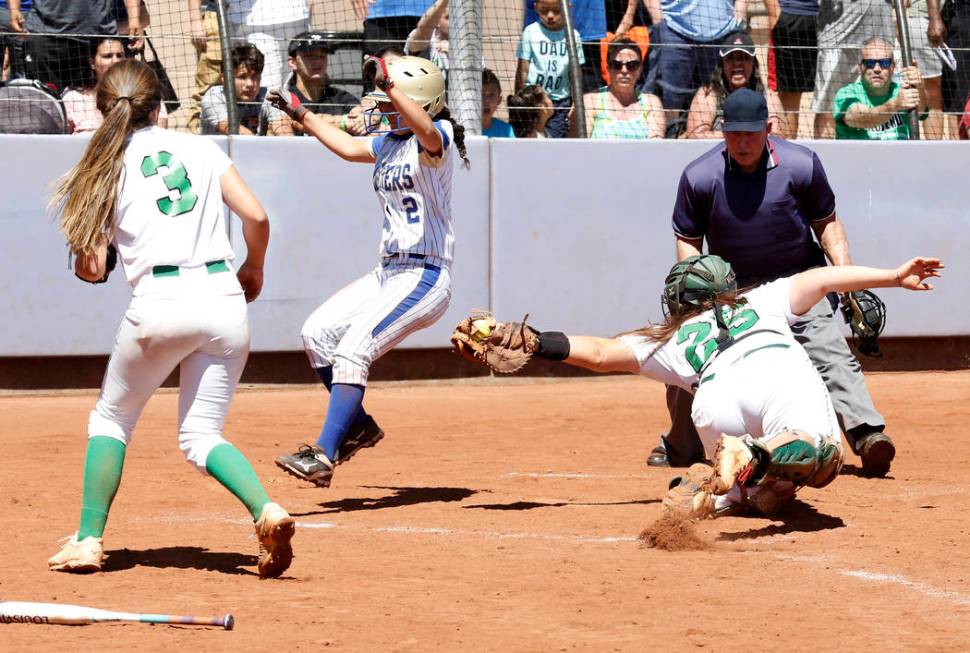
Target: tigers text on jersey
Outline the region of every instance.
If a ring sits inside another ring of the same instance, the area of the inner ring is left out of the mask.
[[[786,277],[753,289],[743,295],[745,301],[738,304],[730,315],[725,315],[730,335],[739,341],[718,354],[716,338],[719,332],[712,309],[685,322],[671,339],[660,345],[646,337],[633,334],[622,336],[637,357],[641,374],[666,384],[681,387],[692,392],[701,379],[701,372],[705,376],[715,373],[720,366],[729,365],[755,350],[773,344],[800,347],[791,332],[789,325],[800,319],[791,312],[790,297],[791,277]]]
[[[126,147],[117,205],[114,241],[130,285],[135,288],[146,275],[151,276],[153,267],[160,265],[199,268],[210,262],[221,260],[232,261],[233,255],[227,232],[220,178],[232,165],[232,161],[216,144],[207,138],[170,131],[153,126],[135,131]]]
[[[434,121],[442,137],[442,154],[438,157],[430,157],[421,147],[417,138],[410,132],[404,135],[388,134],[371,139],[371,147],[376,160],[373,175],[374,188],[378,195],[384,215],[383,230],[380,256],[385,257],[400,253],[416,254],[439,259],[443,263],[451,263],[453,256],[454,238],[451,221],[451,200],[454,146],[452,124],[447,121]]]

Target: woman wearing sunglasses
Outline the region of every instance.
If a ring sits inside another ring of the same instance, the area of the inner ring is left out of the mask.
[[[587,130],[591,139],[633,139],[662,138],[666,127],[662,104],[656,95],[638,92],[636,85],[642,70],[643,62],[639,46],[630,39],[621,36],[610,43],[607,52],[611,83],[600,91],[584,94]],[[570,137],[579,137],[576,121],[572,117],[575,111],[570,111]]]
[[[712,74],[710,82],[697,91],[691,104],[686,129],[686,138],[713,139],[722,137],[721,125],[723,118],[722,105],[727,96],[737,89],[747,88],[766,95],[772,135],[789,138],[789,131],[782,104],[776,93],[765,88],[762,84],[753,40],[747,33],[735,32],[724,39],[718,52],[720,59]]]

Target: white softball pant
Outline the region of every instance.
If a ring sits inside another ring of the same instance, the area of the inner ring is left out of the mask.
[[[226,295],[201,294],[164,297],[149,294],[134,297],[120,326],[95,408],[90,414],[88,436],[108,436],[127,444],[144,407],[154,392],[176,367],[180,367],[180,386],[178,414],[180,448],[188,461],[205,474],[205,459],[214,447],[225,442],[222,433],[228,408],[248,356],[250,336],[245,298],[242,294]]]
[[[692,417],[705,449],[708,459],[712,459],[716,445],[722,434],[737,436],[748,434],[771,447],[771,439],[790,430],[802,430],[812,436],[817,447],[828,441],[842,449],[841,432],[835,411],[823,380],[801,346],[792,345],[787,348],[767,348],[755,351],[730,365],[716,366],[713,379],[701,383],[693,402]],[[785,481],[777,481],[764,490],[778,496],[781,501],[794,495],[795,486]],[[735,487],[729,495],[718,497],[719,503],[733,503],[740,500],[740,489]],[[748,498],[757,502],[759,487],[748,489]]]
[[[310,363],[315,368],[333,366],[333,383],[366,385],[371,364],[409,335],[436,322],[447,309],[451,297],[449,268],[419,260],[394,258],[342,289],[316,309],[305,322],[301,333]]]
[[[820,444],[823,438],[840,439],[841,433],[835,412],[824,383],[801,346],[792,345],[787,348],[767,348],[755,351],[730,365],[715,366],[713,379],[702,382],[695,395],[692,416],[708,457],[712,456],[721,434],[740,436],[747,434],[766,442],[777,434],[796,429],[810,433]]]

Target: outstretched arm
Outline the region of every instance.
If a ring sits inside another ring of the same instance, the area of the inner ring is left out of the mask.
[[[831,292],[847,292],[869,288],[890,287],[900,287],[916,291],[932,290],[932,285],[923,281],[928,278],[941,276],[940,270],[945,268],[940,259],[917,257],[894,269],[884,269],[850,265],[816,268],[795,275],[792,279],[789,298],[792,312],[798,316],[806,313],[827,294]]]
[[[355,162],[373,163],[375,159],[368,140],[359,140],[335,127],[327,120],[309,111],[303,106],[294,106],[291,102],[290,93],[284,89],[275,89],[268,93],[266,99],[270,104],[284,113],[292,120],[298,123],[302,126],[305,133],[314,136],[325,146],[342,159]]]
[[[640,369],[639,363],[633,351],[625,341],[617,338],[607,338],[587,336],[569,336],[569,354],[564,363],[598,372],[622,372],[637,373]]]

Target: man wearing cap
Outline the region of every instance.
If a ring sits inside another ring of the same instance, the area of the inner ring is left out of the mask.
[[[333,34],[313,31],[299,34],[288,45],[288,64],[291,72],[286,88],[290,93],[294,106],[304,106],[312,112],[321,115],[334,126],[353,135],[363,135],[365,131],[361,113],[360,100],[352,94],[340,88],[330,85],[327,79],[327,69],[329,54],[334,48]],[[295,135],[303,135],[302,126],[294,121],[293,130]]]
[[[826,255],[833,265],[851,265],[845,230],[835,211],[835,197],[818,156],[805,147],[771,135],[765,96],[746,88],[732,93],[724,103],[723,142],[689,164],[682,173],[673,215],[678,261],[701,253],[706,238],[709,252],[729,261],[737,274],[739,288],[753,286],[826,264]],[[883,433],[884,421],[873,405],[860,368],[836,322],[832,304],[825,298],[790,328],[798,341],[803,345],[824,380],[853,450],[862,457],[863,472],[870,476],[885,476],[896,451],[891,439]],[[703,458],[703,449],[689,419],[691,395],[668,390],[668,402],[674,422],[673,428],[651,455],[650,465],[686,465]]]

